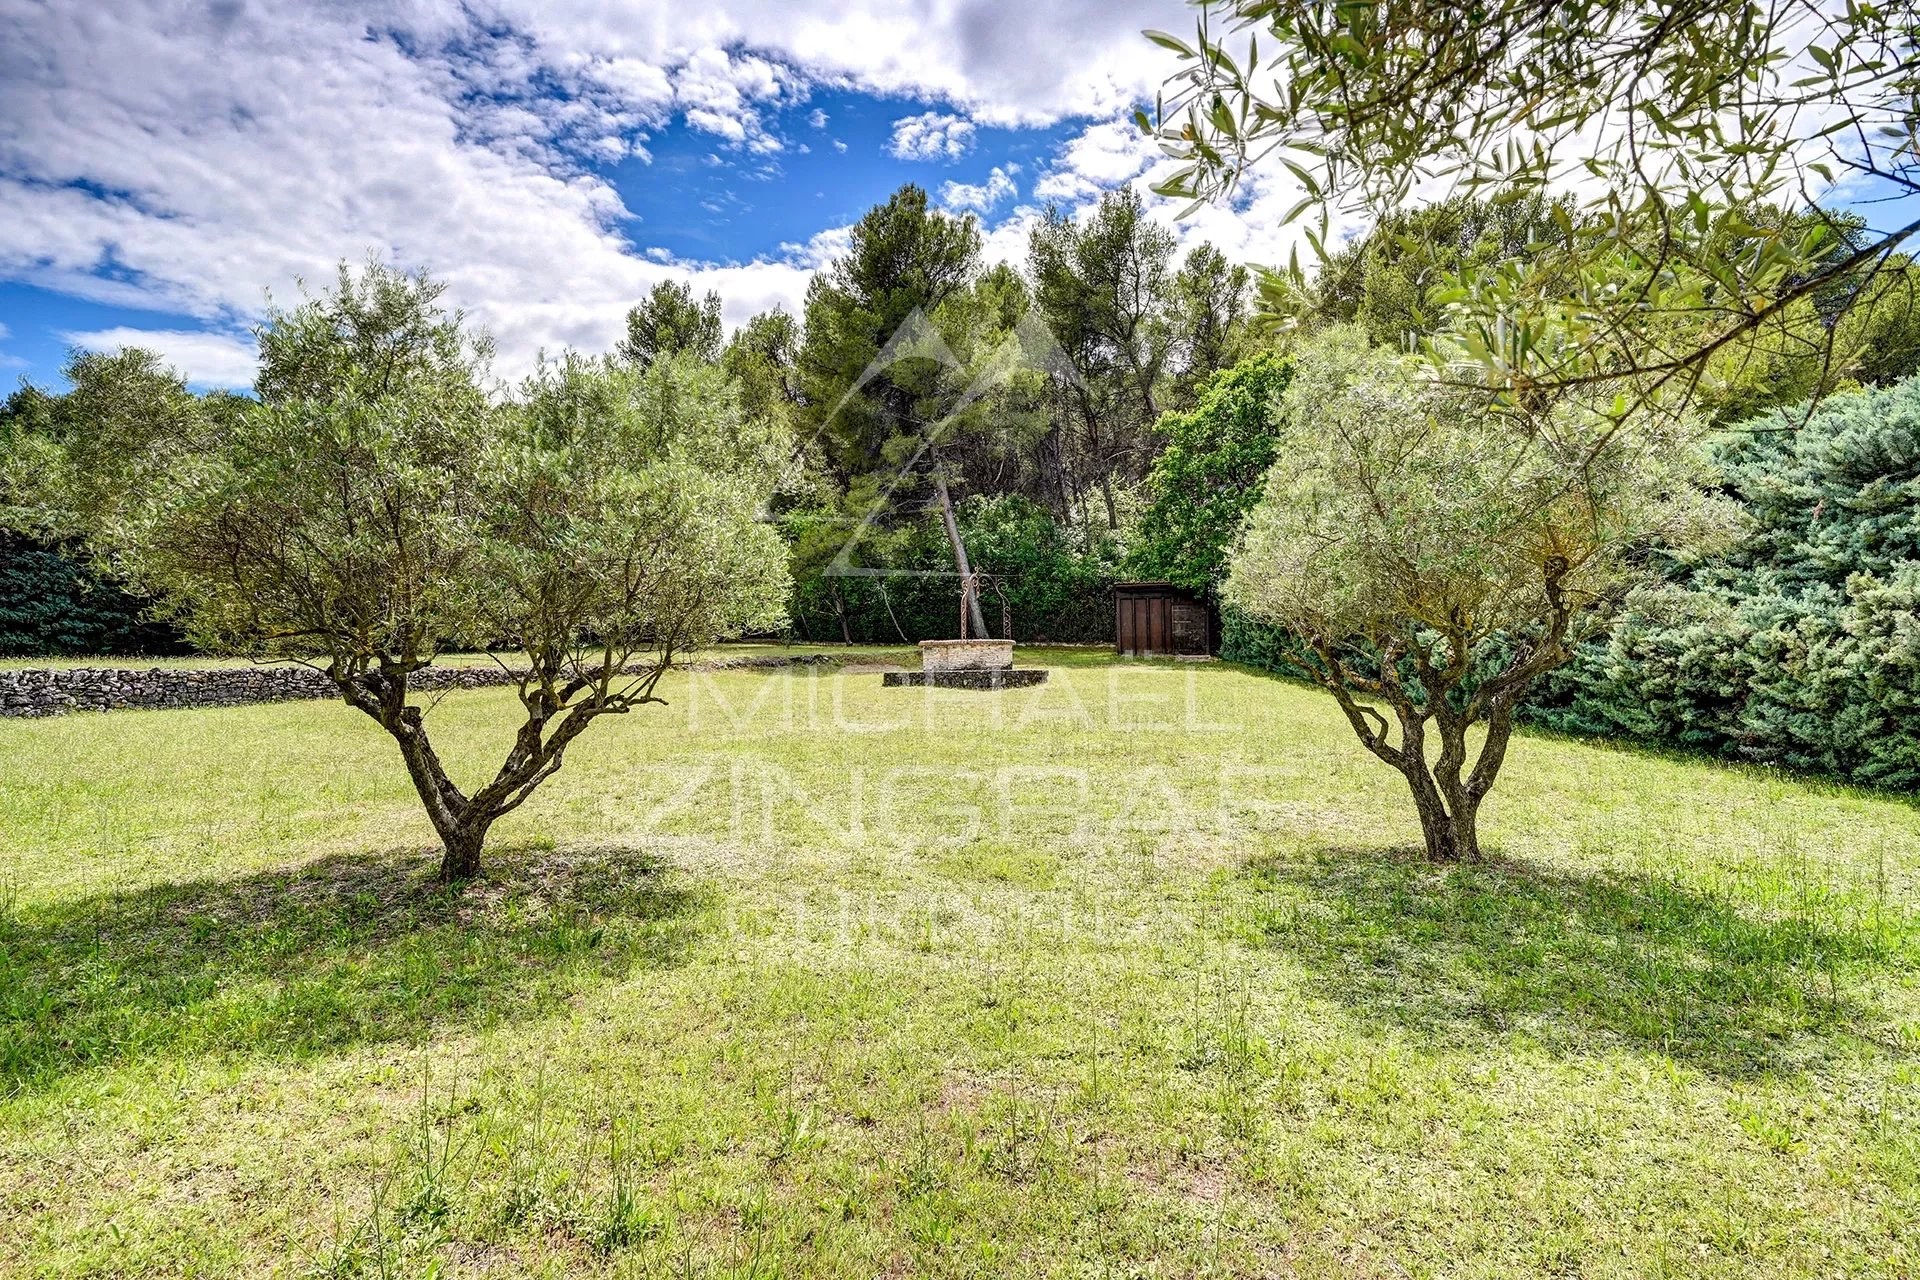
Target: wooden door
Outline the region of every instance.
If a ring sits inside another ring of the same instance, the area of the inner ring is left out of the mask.
[[[1171,603],[1173,640],[1170,652],[1179,655],[1204,655],[1209,652],[1207,611],[1205,605],[1191,601],[1175,601]]]

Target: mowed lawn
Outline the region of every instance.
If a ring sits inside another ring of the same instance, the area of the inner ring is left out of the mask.
[[[1050,684],[1002,694],[884,688],[871,671],[733,671],[668,678],[669,703],[595,727],[539,796],[497,830],[490,877],[457,895],[433,885],[431,837],[389,741],[353,711],[321,703],[0,723],[0,1275],[640,1276],[1909,1276],[1920,1266],[1920,810],[1905,801],[1766,774],[1534,736],[1518,741],[1487,813],[1488,864],[1425,867],[1402,782],[1362,751],[1324,694],[1217,665],[1137,664],[1041,650]],[[430,717],[444,752],[470,778],[504,750],[510,694],[449,694]]]

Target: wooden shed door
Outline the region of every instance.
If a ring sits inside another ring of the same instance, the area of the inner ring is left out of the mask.
[[[1126,652],[1135,656],[1153,652],[1156,608],[1159,602],[1151,598],[1137,595],[1126,599],[1124,612],[1127,624],[1127,632],[1123,647]]]
[[[1180,655],[1205,655],[1208,651],[1208,626],[1207,611],[1204,605],[1189,601],[1171,601],[1173,643],[1169,652]]]
[[[1135,656],[1162,651],[1166,631],[1165,600],[1158,598],[1130,594],[1119,599],[1116,620],[1117,648],[1123,653]]]
[[[1170,594],[1141,592],[1116,595],[1116,648],[1120,653],[1134,656],[1186,654],[1205,655],[1209,650],[1209,626],[1207,608],[1201,603],[1177,599]]]

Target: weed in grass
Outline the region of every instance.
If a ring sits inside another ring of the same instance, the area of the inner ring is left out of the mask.
[[[503,1222],[510,1227],[536,1225],[545,1219],[553,1202],[555,1130],[547,1114],[552,1091],[544,1059],[537,1065],[529,1095],[508,1111],[506,1136],[494,1142],[495,1155],[504,1162],[503,1192],[499,1211]]]
[[[612,1254],[657,1237],[663,1232],[665,1225],[650,1203],[638,1181],[626,1124],[617,1118],[609,1127],[608,1183],[594,1218],[592,1229],[592,1245],[602,1255]]]
[[[408,1174],[407,1192],[399,1208],[401,1218],[418,1227],[443,1228],[455,1211],[462,1187],[456,1184],[454,1169],[468,1138],[460,1122],[478,1106],[472,1096],[460,1097],[456,1091],[445,1104],[435,1104],[431,1090],[431,1063],[423,1058],[420,1088],[414,1118],[405,1135],[406,1144],[402,1159]],[[462,1159],[460,1168],[471,1168]]]
[[[412,1276],[439,1277],[443,1264],[435,1250],[440,1241],[438,1230],[409,1231],[405,1212],[392,1203],[398,1171],[390,1167],[375,1168],[368,1178],[368,1204],[364,1213],[348,1222],[336,1216],[333,1229],[319,1249],[307,1252],[309,1280],[411,1280]]]
[[[799,1107],[783,1102],[778,1109],[776,1133],[767,1157],[769,1163],[777,1163],[807,1153],[821,1144],[817,1113],[810,1107]]]

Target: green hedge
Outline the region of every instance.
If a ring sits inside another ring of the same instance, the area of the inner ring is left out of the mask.
[[[11,656],[47,656],[172,654],[186,651],[173,629],[142,617],[145,603],[99,577],[57,548],[0,531],[0,654]]]
[[[1728,488],[1753,520],[1732,550],[1697,568],[1673,571],[1664,587],[1638,593],[1614,627],[1539,691],[1533,718],[1556,728],[1634,738],[1817,772],[1888,788],[1920,788],[1920,378],[1892,386],[1836,395],[1817,407],[1778,411],[1745,425],[1717,450]]]
[[[1120,558],[1112,537],[1057,523],[1042,507],[1020,496],[968,498],[957,512],[971,561],[997,580],[1006,597],[989,587],[981,604],[994,635],[1001,635],[1010,619],[1014,638],[1025,642],[1110,643],[1114,635],[1111,590]],[[827,569],[848,532],[843,525],[817,517],[800,515],[787,523],[795,551],[794,631],[804,638],[827,642],[848,637],[857,643],[894,643],[957,635],[959,591],[948,544],[938,521],[930,517],[900,529],[863,535],[856,562],[895,571],[882,576],[840,576]]]

